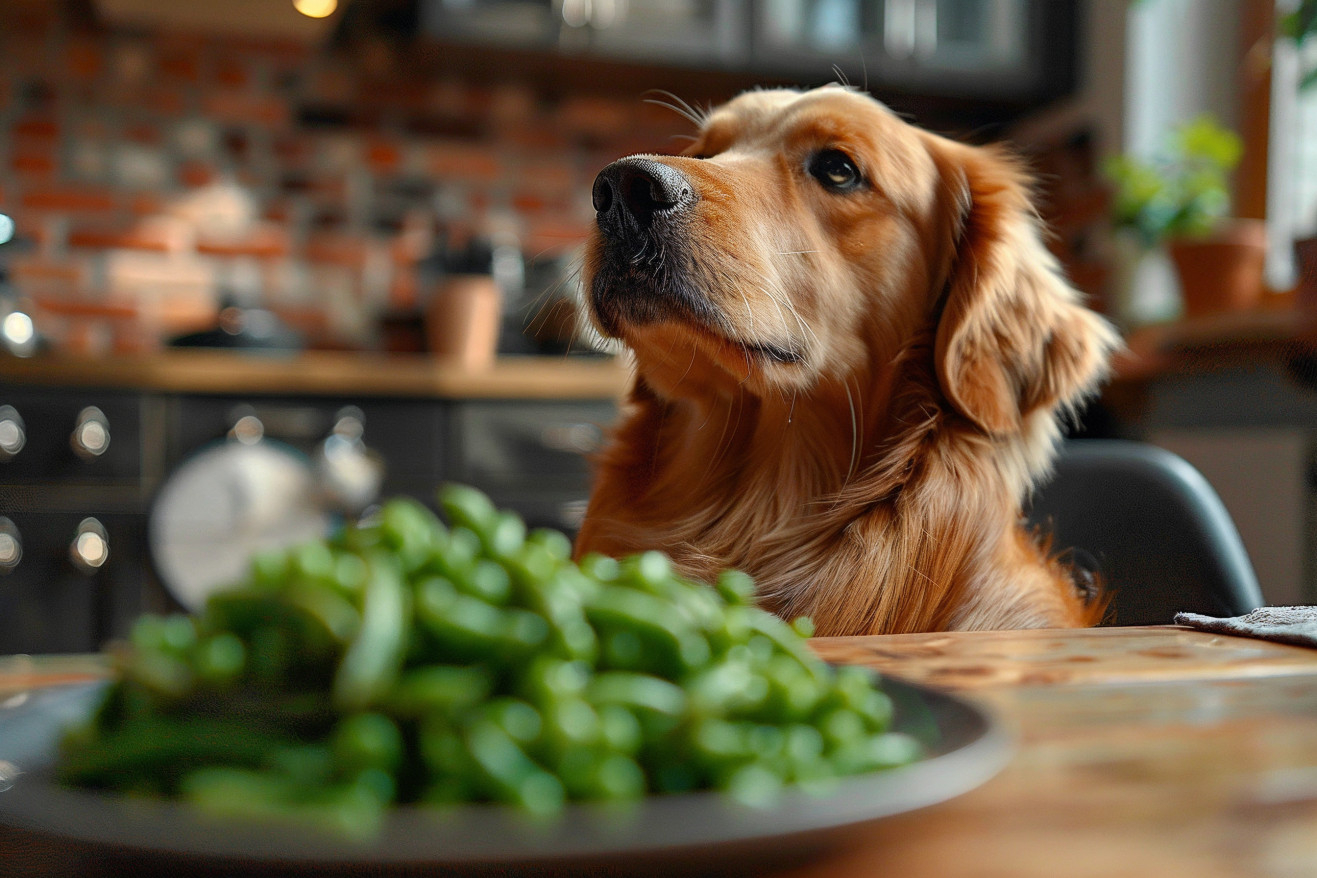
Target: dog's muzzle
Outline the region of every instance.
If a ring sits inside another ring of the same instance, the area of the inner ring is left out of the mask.
[[[592,190],[592,199],[596,212],[596,220],[601,233],[612,242],[638,244],[644,241],[656,225],[680,218],[698,199],[691,181],[678,170],[655,160],[638,157],[629,157],[614,162],[601,171],[596,178]]]

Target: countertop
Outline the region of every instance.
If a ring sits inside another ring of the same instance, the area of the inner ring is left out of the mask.
[[[202,349],[174,349],[137,355],[87,356],[52,353],[25,359],[0,356],[0,384],[124,389],[187,393],[242,393],[399,396],[445,398],[580,398],[621,399],[629,383],[630,371],[625,358],[505,356],[487,370],[469,371],[422,354],[314,351],[283,355],[260,352]],[[1154,380],[1268,360],[1288,364],[1296,357],[1311,357],[1317,350],[1317,314],[1290,307],[1270,307],[1250,312],[1223,314],[1132,330],[1114,364],[1113,389],[1137,387]]]
[[[504,357],[485,370],[468,371],[424,355],[317,351],[283,355],[199,349],[179,349],[136,355],[105,357],[45,354],[29,358],[0,357],[0,385],[74,387],[184,393],[214,393],[342,395],[449,398],[620,399],[629,382],[629,369],[623,360],[611,358]]]
[[[1216,314],[1138,328],[1128,333],[1125,348],[1114,360],[1114,383],[1132,384],[1268,361],[1286,365],[1296,358],[1311,357],[1317,352],[1317,312],[1276,305],[1249,311]]]
[[[852,827],[828,843],[775,846],[775,874],[783,878],[857,878],[882,874],[910,878],[1132,878],[1296,878],[1317,872],[1317,650],[1165,626],[1151,627],[942,633],[815,639],[813,649],[829,661],[860,665],[957,694],[994,713],[1014,739],[1014,754],[1001,772],[977,788],[941,804]],[[19,853],[6,862],[25,878],[137,878],[186,874],[312,877],[325,871],[258,863],[194,873],[191,861],[164,860],[145,874],[140,854],[4,831],[0,826],[0,849]],[[0,657],[0,704],[20,702],[26,691],[104,675],[107,666],[97,657]],[[665,874],[760,874],[747,860],[739,872],[707,851],[694,850]],[[599,864],[598,875],[664,874],[625,858]],[[404,875],[404,871],[372,868],[367,857],[357,868],[331,869],[333,875]],[[405,871],[407,875],[449,874],[440,867]]]

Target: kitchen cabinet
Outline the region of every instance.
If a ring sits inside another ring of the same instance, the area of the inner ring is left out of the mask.
[[[157,445],[152,438],[155,415],[149,402],[134,392],[94,389],[58,394],[30,388],[0,389],[0,430],[8,439],[0,453],[0,653],[84,651],[97,645],[113,630],[123,632],[140,607],[148,575],[141,551],[149,486],[159,474]]]
[[[595,448],[616,412],[611,376],[580,392],[543,397],[555,366],[548,365],[520,398],[514,388],[500,385],[498,398],[422,394],[281,392],[276,385],[253,393],[193,391],[147,387],[16,386],[0,377],[0,654],[88,651],[125,634],[142,611],[172,611],[179,606],[155,568],[150,547],[152,506],[172,477],[190,461],[227,442],[241,418],[256,418],[264,437],[314,467],[318,450],[347,411],[361,420],[364,445],[385,464],[380,496],[409,495],[433,507],[438,485],[456,480],[483,488],[503,507],[518,510],[532,527],[550,526],[573,534],[585,507],[590,475],[584,455]],[[85,428],[84,440],[95,444],[102,431],[107,439],[96,455],[78,447],[78,427],[86,422],[89,407],[99,414],[98,427]],[[378,371],[385,386],[406,370],[397,365]],[[562,366],[566,382],[581,374]],[[372,371],[357,369],[364,385]]]
[[[422,5],[422,30],[429,36],[448,41],[588,54],[667,64],[679,63],[698,66],[731,67],[745,63],[749,57],[749,12],[752,0],[548,0],[430,0]]]
[[[586,492],[581,489],[590,483],[587,456],[602,446],[604,426],[613,420],[616,411],[612,403],[583,401],[570,406],[554,402],[470,401],[453,405],[449,436],[450,457],[449,472],[452,479],[480,486],[500,505],[520,510],[530,524],[573,532],[579,527],[585,511]]]
[[[760,68],[806,74],[822,62],[835,63],[851,82],[920,92],[954,94],[965,97],[1044,97],[1058,94],[1073,86],[1073,56],[1077,11],[1074,3],[1063,0],[764,0],[755,19],[755,61]]]
[[[421,30],[426,36],[441,41],[537,50],[561,54],[735,72],[770,78],[813,82],[833,78],[837,70],[851,82],[878,92],[893,90],[950,97],[1041,101],[1074,89],[1079,0],[428,0],[422,5]]]

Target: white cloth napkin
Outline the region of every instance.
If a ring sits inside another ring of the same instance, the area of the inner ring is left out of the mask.
[[[1303,646],[1317,647],[1317,606],[1279,606],[1260,608],[1242,616],[1226,618],[1220,618],[1191,613],[1178,613],[1175,618],[1175,623],[1214,633],[1252,637]]]

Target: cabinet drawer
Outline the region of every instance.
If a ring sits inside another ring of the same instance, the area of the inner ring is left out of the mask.
[[[514,402],[462,402],[453,408],[451,477],[466,481],[491,491],[512,489],[542,492],[560,490],[578,493],[588,490],[590,472],[587,456],[599,448],[606,428],[617,415],[613,403],[592,401],[554,402]]]
[[[94,391],[17,391],[0,389],[0,431],[6,432],[6,442],[11,442],[16,430],[22,433],[22,448],[15,453],[0,455],[0,482],[13,484],[49,480],[78,483],[134,482],[142,476],[143,400],[136,396]]]
[[[174,426],[170,456],[173,462],[211,442],[222,439],[244,413],[255,415],[262,423],[266,436],[310,453],[329,435],[338,414],[350,406],[363,414],[363,443],[383,457],[386,465],[386,493],[418,480],[436,482],[442,478],[444,456],[443,443],[443,405],[439,402],[416,400],[210,396],[177,399],[170,419]]]
[[[142,611],[147,575],[142,550],[144,522],[140,515],[27,512],[6,516],[0,527],[0,654],[26,653],[83,652],[99,650],[107,638],[126,636],[134,618]],[[81,532],[96,534],[78,546],[84,560],[75,563],[74,544]],[[22,551],[15,562],[11,539],[15,538]],[[82,524],[91,516],[96,525]]]

